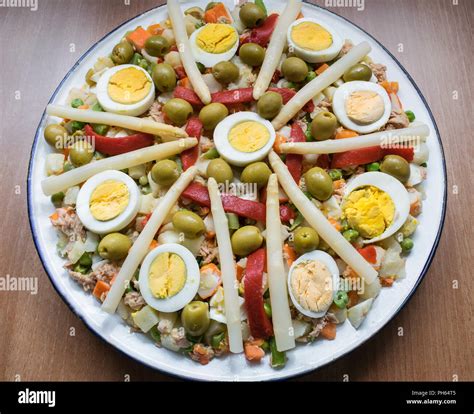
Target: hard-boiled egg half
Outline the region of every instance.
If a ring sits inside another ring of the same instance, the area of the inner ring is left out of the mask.
[[[192,301],[198,291],[200,280],[199,267],[195,258],[191,252],[183,246],[178,244],[171,243],[169,244],[161,245],[152,250],[144,259],[140,269],[139,280],[140,292],[147,304],[151,307],[162,312],[174,312],[180,310],[187,304]]]
[[[314,250],[301,256],[293,262],[288,275],[288,288],[291,300],[298,311],[307,316],[313,318],[320,318],[325,314],[333,302],[338,289],[340,274],[338,267],[334,259],[326,252],[319,250]]]
[[[135,65],[127,64],[113,67],[107,70],[101,77],[98,82],[96,90],[98,100],[104,111],[133,116],[138,116],[146,112],[154,102],[155,96],[155,89],[153,81],[148,72],[142,68]]]
[[[261,160],[267,156],[275,141],[276,134],[271,122],[262,118],[256,113],[243,111],[228,116],[217,125],[214,132],[214,141],[219,154],[228,162],[236,166],[244,166],[250,163]]]
[[[135,217],[139,208],[140,193],[136,184],[132,178],[126,174],[119,171],[109,170],[98,174],[87,180],[80,190],[77,198],[76,209],[79,218],[85,227],[91,231],[99,234],[103,234],[124,229]]]
[[[190,37],[191,49],[194,57],[196,61],[201,63],[207,67],[211,67],[222,61],[229,61],[235,54],[239,45],[239,38],[238,33],[232,25],[219,23],[209,23],[200,28],[192,33]]]
[[[347,184],[344,194],[344,199],[342,204],[343,216],[347,221],[350,227],[357,231],[362,238],[364,243],[373,243],[389,237],[399,230],[408,218],[410,207],[409,197],[406,188],[395,178],[385,173],[379,172],[368,172],[357,176]]]
[[[379,129],[385,125],[389,119],[391,111],[391,101],[385,89],[376,83],[361,81],[350,81],[337,88],[333,96],[332,104],[334,112],[339,121],[344,127],[362,134],[373,132]]]
[[[303,18],[297,20],[288,28],[287,39],[290,51],[294,52],[300,58],[310,63],[317,63],[330,61],[338,55],[343,45],[343,39],[331,27],[320,21],[309,18]]]

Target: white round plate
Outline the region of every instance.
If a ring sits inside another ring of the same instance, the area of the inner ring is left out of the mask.
[[[47,116],[43,114],[32,149],[28,177],[28,200],[29,218],[35,244],[44,267],[58,293],[69,306],[94,333],[125,354],[146,365],[164,372],[187,379],[222,381],[248,381],[282,379],[309,372],[330,362],[355,349],[374,335],[395,316],[413,293],[427,271],[436,250],[444,220],[446,204],[446,173],[443,151],[438,131],[431,113],[422,95],[409,75],[386,49],[368,34],[348,21],[324,9],[305,3],[302,10],[305,16],[323,20],[337,29],[343,38],[351,38],[355,44],[367,40],[372,47],[371,58],[388,66],[388,79],[400,82],[400,97],[405,107],[414,111],[418,120],[428,124],[431,134],[427,141],[430,153],[427,180],[425,184],[426,195],[419,227],[414,237],[415,249],[409,256],[406,264],[407,278],[397,282],[389,289],[383,289],[364,322],[358,330],[353,329],[348,321],[338,328],[335,341],[318,340],[311,344],[300,345],[289,353],[287,365],[282,370],[273,370],[266,360],[259,364],[248,363],[242,355],[230,355],[212,360],[208,365],[203,366],[179,354],[155,347],[149,338],[144,335],[130,333],[129,328],[118,315],[110,316],[102,311],[96,299],[84,293],[81,287],[68,276],[63,268],[63,262],[56,253],[56,234],[47,217],[54,211],[50,199],[42,194],[40,181],[45,178],[44,159],[51,150],[42,138]],[[166,13],[166,7],[161,6],[129,20],[99,41],[80,58],[57,88],[51,99],[51,103],[64,104],[69,90],[82,85],[85,74],[99,56],[107,56],[125,32],[139,25],[146,26],[163,20]],[[268,10],[282,11],[285,3],[281,1],[265,0]],[[187,1],[182,4],[183,9],[197,5],[203,6],[204,2]],[[232,0],[225,0],[231,8]]]

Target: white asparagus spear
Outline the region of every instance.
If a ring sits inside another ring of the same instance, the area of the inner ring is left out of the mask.
[[[328,140],[317,142],[293,142],[280,144],[280,149],[282,153],[303,154],[329,154],[342,152],[376,146],[380,146],[388,148],[402,144],[420,144],[430,133],[428,125],[422,124],[402,129],[377,132],[348,139]]]
[[[366,42],[362,42],[353,48],[345,55],[338,60],[320,75],[308,83],[293,96],[283,107],[278,115],[272,121],[275,130],[279,130],[309,101],[316,95],[332,84],[342,76],[347,69],[361,61],[363,57],[367,55],[371,49],[370,45]]]
[[[196,167],[192,166],[186,170],[170,188],[154,210],[144,228],[130,249],[126,258],[105,300],[102,305],[102,309],[111,314],[115,312],[118,306],[128,284],[138,268],[140,264],[149,251],[150,245],[163,222],[185,188],[192,182],[198,171]]]
[[[281,224],[279,210],[279,193],[278,182],[276,174],[272,174],[269,179],[267,187],[266,214],[266,232],[267,264],[273,327],[277,349],[279,351],[285,351],[295,347],[295,342],[292,322],[288,299],[287,282],[287,274],[284,269],[283,256],[282,252],[283,246],[281,235]]]
[[[51,104],[47,106],[46,113],[51,116],[55,116],[87,123],[97,123],[114,126],[151,134],[159,136],[164,139],[170,140],[187,137],[188,135],[183,129],[162,123],[157,122],[150,119],[97,111],[77,109],[63,106]]]
[[[210,177],[208,181],[208,188],[211,204],[211,209],[218,246],[224,292],[225,313],[229,338],[229,347],[231,352],[235,353],[239,353],[243,351],[243,344],[238,291],[238,284],[236,276],[236,267],[234,257],[232,251],[231,241],[229,232],[227,218],[224,211],[217,183],[214,178]]]
[[[267,90],[273,75],[278,65],[284,48],[286,44],[286,39],[288,28],[296,19],[301,9],[302,0],[289,0],[285,8],[279,17],[266,51],[264,60],[255,83],[253,91],[253,96],[255,100],[258,100],[265,92]]]
[[[94,175],[107,170],[120,170],[143,164],[152,161],[164,159],[182,152],[187,149],[194,147],[197,143],[197,139],[193,138],[185,138],[178,140],[151,146],[126,153],[102,159],[71,170],[60,175],[56,176],[51,176],[43,180],[41,184],[44,194],[48,196],[64,190],[72,186],[82,183]]]
[[[191,50],[190,42],[187,35],[186,27],[181,9],[177,0],[168,0],[167,4],[169,17],[170,18],[178,49],[184,69],[196,93],[204,104],[207,104],[211,102],[211,95],[208,87],[199,71]]]
[[[277,175],[279,181],[289,198],[308,222],[326,242],[341,258],[345,262],[362,278],[369,284],[373,282],[377,277],[377,273],[374,269],[357,251],[331,224],[322,213],[308,198],[301,190],[295,182],[284,163],[273,150],[269,155],[270,164]]]

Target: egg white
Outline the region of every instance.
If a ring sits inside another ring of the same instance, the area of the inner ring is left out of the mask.
[[[87,180],[80,190],[77,198],[76,211],[80,220],[87,229],[98,234],[104,234],[120,230],[126,227],[135,217],[139,209],[140,193],[138,188],[133,179],[123,172],[112,170],[108,170],[94,176]],[[99,185],[108,180],[120,181],[127,186],[129,193],[129,201],[127,206],[121,214],[113,219],[106,221],[100,221],[94,218],[90,211],[90,199],[94,191]]]
[[[246,111],[241,111],[228,116],[217,125],[214,131],[214,142],[221,157],[231,164],[237,166],[244,166],[257,161],[264,159],[268,154],[272,148],[275,141],[276,133],[271,123],[255,113]],[[255,121],[266,127],[270,134],[270,137],[267,143],[259,150],[252,152],[242,152],[232,147],[228,139],[228,136],[231,130],[235,125],[246,121]]]
[[[302,307],[293,294],[291,286],[291,276],[296,266],[301,263],[307,261],[319,261],[326,265],[327,268],[331,275],[332,279],[333,301],[338,290],[340,275],[339,269],[334,259],[326,252],[319,250],[315,250],[304,254],[294,261],[289,271],[287,281],[289,294],[292,302],[299,312],[311,318],[318,318],[322,317],[326,314],[327,310],[316,312],[308,310]]]
[[[237,39],[235,43],[232,48],[227,51],[223,53],[218,54],[210,53],[206,52],[198,47],[196,43],[196,39],[199,34],[206,26],[201,27],[193,32],[190,37],[191,50],[196,62],[198,62],[209,68],[222,61],[229,61],[236,54],[239,44],[239,36],[237,31],[232,25],[227,25],[236,33]]]
[[[135,116],[141,115],[149,109],[155,100],[155,89],[153,81],[148,72],[139,66],[128,64],[113,67],[107,70],[100,78],[97,84],[96,90],[97,98],[100,104],[105,111],[124,115]],[[147,78],[151,83],[151,87],[149,92],[145,98],[141,101],[133,104],[121,104],[111,99],[108,93],[108,86],[112,76],[119,71],[131,67],[132,67],[143,72]]]
[[[184,306],[193,300],[198,291],[200,280],[200,275],[198,263],[193,255],[188,249],[181,245],[174,243],[169,243],[154,248],[145,258],[142,263],[139,274],[139,280],[140,292],[147,304],[151,307],[161,312],[174,312],[184,308]],[[177,254],[184,262],[186,267],[186,280],[182,289],[176,294],[170,297],[162,299],[154,297],[150,289],[148,277],[151,265],[158,255],[165,252]]]
[[[288,29],[287,34],[287,41],[290,49],[299,57],[309,63],[321,63],[329,61],[335,58],[341,50],[343,45],[343,40],[333,28],[318,20],[310,18],[301,18],[292,23]],[[297,25],[304,22],[311,22],[319,25],[331,34],[332,39],[332,43],[330,47],[326,49],[318,51],[313,51],[297,45],[293,40],[291,36],[292,28]]]
[[[338,87],[334,93],[332,103],[333,110],[338,120],[344,127],[362,134],[373,132],[379,129],[385,125],[389,119],[392,107],[390,99],[385,89],[379,85],[372,82],[358,81],[350,81]],[[380,119],[368,125],[360,125],[352,121],[348,116],[346,112],[345,105],[346,99],[353,93],[359,91],[371,91],[377,93],[382,98],[384,106],[384,112]]]
[[[380,172],[367,172],[357,176],[348,182],[344,194],[345,199],[350,193],[358,188],[368,186],[373,186],[383,191],[389,195],[395,207],[394,219],[388,228],[380,235],[371,239],[366,239],[362,242],[366,244],[377,242],[387,238],[393,235],[400,229],[407,219],[409,214],[410,208],[409,196],[407,190],[400,181],[388,174]]]

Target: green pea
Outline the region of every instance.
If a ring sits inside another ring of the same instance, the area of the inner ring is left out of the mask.
[[[102,124],[93,124],[92,127],[94,131],[95,132],[100,135],[106,135],[109,129],[109,126]]]
[[[316,73],[313,71],[309,71],[305,79],[305,82],[309,82],[316,78]]]
[[[380,169],[380,163],[376,162],[372,162],[374,163],[367,164],[366,169],[368,172],[372,171],[372,172],[381,170]]]
[[[346,292],[344,291],[338,291],[334,300],[335,305],[340,308],[343,309],[346,307],[349,301],[349,298]]]
[[[85,125],[85,123],[77,121],[72,121],[70,125],[73,134],[75,132],[83,129]]]
[[[211,346],[215,349],[219,349],[220,346],[222,342],[225,338],[226,334],[226,332],[222,332],[218,334],[213,336],[211,340]]]
[[[309,142],[314,141],[314,139],[311,132],[311,128],[310,125],[308,125],[305,131],[305,133],[306,141]]]
[[[146,195],[151,193],[152,192],[151,187],[150,185],[145,185],[147,186],[143,186],[141,189],[142,194]]]
[[[103,108],[102,107],[99,103],[100,102],[96,102],[92,107],[91,109],[94,111],[101,112],[103,112]]]
[[[161,339],[161,334],[157,327],[158,326],[153,326],[150,330],[149,332],[151,337],[156,343],[160,343]]]
[[[404,238],[400,244],[403,251],[404,252],[408,252],[413,249],[414,244],[413,240],[410,238]]]
[[[147,176],[143,175],[145,176],[140,177],[139,180],[139,184],[143,186],[146,186],[148,184],[148,180]]]
[[[410,122],[412,122],[416,119],[415,115],[412,110],[408,110],[406,111],[405,112],[405,113],[407,116]]]
[[[330,169],[328,173],[331,178],[333,181],[340,180],[342,177],[342,171],[339,169]]]
[[[57,206],[57,208],[61,206],[65,196],[64,192],[60,192],[53,194],[51,197],[51,201],[56,208]]]
[[[197,66],[199,71],[200,71],[201,74],[204,74],[206,69],[205,65],[201,64],[203,63],[197,62]]]
[[[214,147],[210,149],[201,156],[206,159],[214,159],[219,158],[220,155],[216,148],[217,147]]]
[[[78,264],[77,262],[73,268],[74,271],[83,274],[87,274],[89,271],[89,269],[83,266],[78,262]]]
[[[63,171],[66,172],[71,170],[75,168],[74,167],[69,161],[66,161],[64,164]]]
[[[81,257],[79,260],[80,265],[85,266],[83,267],[90,268],[92,265],[92,258],[90,254],[86,252],[81,256]]]
[[[73,108],[77,108],[83,105],[84,105],[84,103],[82,99],[78,98],[72,100],[71,105]]]
[[[351,229],[349,229],[343,232],[343,234],[344,238],[350,242],[354,242],[359,236],[359,235],[358,231]]]
[[[270,303],[266,302],[264,304],[264,310],[267,316],[270,318],[272,317],[272,309]]]

